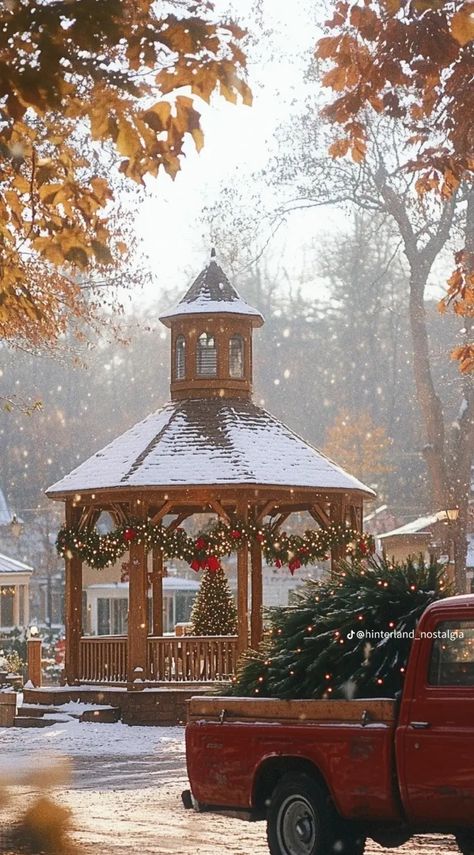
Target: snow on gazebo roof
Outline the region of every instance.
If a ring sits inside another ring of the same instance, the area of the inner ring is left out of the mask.
[[[48,489],[47,494],[51,496],[74,492],[112,488],[179,487],[210,485],[253,485],[357,491],[373,497],[374,492],[301,438],[277,419],[247,399],[186,399],[169,403],[134,426]]]
[[[184,315],[194,314],[227,313],[253,316],[257,325],[263,324],[263,318],[259,311],[248,304],[239,294],[215,260],[215,251],[211,250],[211,262],[202,270],[186,293],[176,306],[166,311],[160,315],[160,319],[167,327],[170,319]]]

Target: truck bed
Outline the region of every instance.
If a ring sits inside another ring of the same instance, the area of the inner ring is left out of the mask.
[[[389,699],[325,700],[283,700],[259,698],[209,697],[193,697],[188,703],[188,720],[186,735],[188,773],[194,800],[205,808],[231,808],[243,811],[257,811],[262,802],[262,791],[276,780],[285,764],[291,768],[305,764],[317,771],[327,783],[335,803],[341,814],[348,818],[393,821],[399,818],[398,794],[394,792],[394,733],[396,725],[397,701]]]

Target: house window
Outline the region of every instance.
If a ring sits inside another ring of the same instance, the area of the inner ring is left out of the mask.
[[[242,378],[244,374],[244,342],[241,335],[233,335],[229,341],[229,373],[231,378]]]
[[[184,379],[185,375],[185,356],[186,342],[184,336],[181,335],[177,337],[175,347],[175,375],[177,380]]]
[[[5,627],[14,627],[14,604],[15,588],[11,586],[0,586],[0,626]]]
[[[191,616],[192,608],[196,596],[194,592],[177,591],[175,597],[175,623],[185,623],[189,622]]]
[[[116,635],[123,635],[127,634],[128,618],[128,599],[124,598],[112,599],[111,630],[111,634]]]
[[[216,376],[217,372],[217,350],[214,337],[209,334],[204,332],[199,336],[197,344],[197,374],[201,376]]]
[[[127,633],[128,605],[128,598],[98,598],[97,603],[98,627],[97,635],[123,635]]]
[[[110,616],[110,599],[106,598],[98,598],[97,603],[97,635],[108,635],[111,633]]]

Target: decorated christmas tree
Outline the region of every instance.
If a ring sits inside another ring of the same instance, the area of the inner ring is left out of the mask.
[[[322,582],[307,582],[295,605],[268,609],[266,615],[270,631],[259,651],[248,651],[230,691],[233,695],[284,698],[320,698],[395,697],[402,687],[409,652],[418,619],[429,604],[449,593],[442,568],[434,562],[426,566],[421,559],[417,562],[395,563],[373,556],[364,561],[342,562],[332,578]]]
[[[227,579],[221,566],[216,570],[207,569],[204,573],[199,591],[194,602],[191,617],[191,631],[193,635],[231,635],[236,633],[237,613]]]

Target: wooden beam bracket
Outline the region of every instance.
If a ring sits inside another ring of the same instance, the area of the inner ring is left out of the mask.
[[[274,500],[268,500],[256,517],[256,522],[259,526],[263,521],[264,517],[268,515],[270,511],[277,507],[277,505]]]
[[[165,528],[169,532],[175,531],[182,523],[186,519],[193,515],[191,514],[193,513],[183,512],[178,514],[176,518]]]
[[[174,500],[168,500],[164,502],[164,503],[156,514],[148,520],[153,524],[157,524],[162,521],[162,520],[168,513],[172,512],[172,508],[176,505]]]
[[[331,520],[329,516],[319,504],[315,504],[310,508],[309,512],[312,518],[323,528],[329,528],[331,524]]]
[[[209,502],[210,507],[214,510],[217,515],[221,518],[228,524],[230,523],[230,519],[229,515],[222,505],[220,501],[216,498],[212,498]]]
[[[274,523],[271,524],[271,528],[272,532],[276,532],[280,527],[286,520],[290,515],[290,512],[285,512],[280,514],[277,518]]]
[[[100,513],[95,507],[90,506],[82,509],[79,519],[78,526],[79,530],[82,531],[93,526],[99,517]]]

